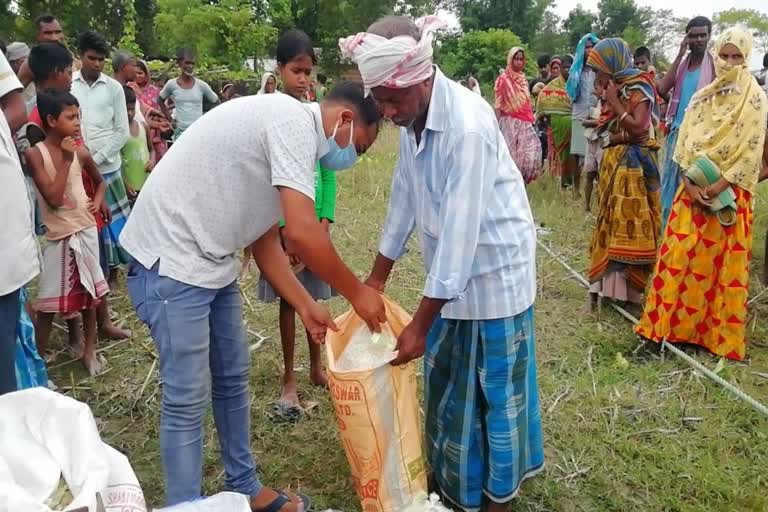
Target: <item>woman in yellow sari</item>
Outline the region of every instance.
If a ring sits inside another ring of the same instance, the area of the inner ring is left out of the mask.
[[[536,104],[536,121],[546,117],[548,124],[548,157],[550,172],[553,176],[561,176],[561,181],[564,185],[569,177],[570,149],[572,104],[566,90],[566,84],[572,59],[569,55],[561,59],[552,59],[552,66],[556,64],[561,73],[543,88],[538,96]]]
[[[680,131],[674,159],[686,173],[676,194],[659,253],[659,258],[648,291],[643,315],[635,330],[641,336],[656,342],[666,341],[697,344],[720,356],[741,361],[745,355],[745,328],[752,240],[753,196],[760,171],[766,130],[767,100],[747,66],[752,48],[752,35],[735,27],[722,33],[716,43],[716,80],[693,96]]]
[[[649,73],[634,69],[631,51],[623,39],[611,38],[598,42],[590,53],[586,64],[597,72],[596,83],[598,88],[605,91],[605,104],[597,125],[604,149],[598,177],[599,211],[590,249],[591,264],[589,273],[591,305],[595,305],[599,296],[619,301],[640,303],[642,294],[655,261],[660,220],[659,176],[657,154],[658,146],[654,136],[653,120],[658,118],[655,81]]]

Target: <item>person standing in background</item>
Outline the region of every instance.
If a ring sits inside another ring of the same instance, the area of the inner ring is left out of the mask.
[[[106,58],[109,54],[109,48],[103,36],[94,31],[87,31],[79,37],[78,45],[83,65],[82,69],[73,76],[71,92],[78,100],[81,110],[83,139],[106,184],[106,201],[111,213],[111,221],[101,232],[110,272],[109,280],[111,284],[115,283],[120,266],[129,262],[130,258],[120,245],[119,237],[130,213],[130,208],[121,172],[121,159],[120,152],[130,136],[123,86],[117,81],[103,73]]]
[[[183,48],[177,52],[177,62],[180,72],[179,76],[174,80],[169,80],[162,89],[159,96],[161,109],[167,118],[172,119],[165,103],[167,99],[171,98],[175,106],[174,137],[175,142],[189,126],[203,115],[203,100],[213,104],[219,103],[219,98],[210,86],[206,82],[195,77],[195,58],[191,49]]]
[[[661,97],[666,98],[672,92],[667,109],[667,126],[670,131],[666,140],[664,161],[662,165],[661,214],[661,229],[663,234],[674,200],[680,185],[681,170],[674,158],[680,128],[684,120],[686,109],[695,93],[712,82],[715,76],[714,59],[708,49],[711,36],[712,25],[710,20],[702,16],[691,19],[686,28],[686,35],[683,39],[677,56],[666,75],[658,84],[658,90]]]
[[[636,49],[633,56],[634,63],[634,67],[644,72],[649,71],[652,66],[652,56],[650,50],[646,46],[641,46]]]
[[[571,164],[573,181],[574,195],[580,198],[581,176],[581,171],[585,161],[587,145],[584,122],[588,120],[592,109],[596,106],[597,100],[593,93],[595,76],[594,72],[587,66],[586,62],[593,47],[600,39],[594,34],[590,33],[582,37],[578,44],[573,63],[570,69],[567,84],[567,92],[572,101],[572,122],[570,154],[573,158]]]
[[[535,115],[539,123],[543,123],[546,127],[548,142],[548,152],[549,172],[554,176],[559,176],[561,181],[561,188],[566,188],[570,179],[573,168],[573,160],[570,153],[572,121],[571,123],[572,104],[566,90],[566,84],[572,60],[568,54],[561,61],[559,57],[552,58],[551,69],[558,72],[559,76],[547,84],[538,95]]]
[[[534,124],[535,120],[532,102],[527,80],[523,72],[525,65],[525,51],[519,47],[514,47],[509,52],[507,61],[508,65],[505,71],[497,79],[495,85],[495,110],[499,125],[513,159],[521,173],[526,184],[533,182],[538,176],[541,169],[541,155],[542,149]]]
[[[262,75],[261,87],[257,93],[257,95],[268,94],[272,94],[277,92],[277,79],[275,74],[271,72],[267,72]]]
[[[150,137],[154,154],[153,165],[157,163],[168,150],[168,145],[166,141],[163,137],[163,134],[171,130],[171,125],[169,120],[160,112],[159,97],[160,89],[152,84],[151,77],[147,64],[142,60],[138,60],[136,64],[135,75],[135,79],[132,86],[139,102],[138,106],[140,111],[146,112],[145,118],[150,130]]]
[[[315,89],[316,100],[319,104],[321,102],[325,96],[327,92],[327,79],[326,75],[322,73],[317,73],[317,83]]]
[[[0,231],[0,324],[0,395],[17,390],[15,366],[17,329],[21,316],[23,288],[41,272],[41,256],[34,229],[34,211],[12,134],[17,132],[26,121],[26,112],[22,94],[23,86],[12,70],[4,54],[0,54],[0,136],[0,200],[3,208],[3,227]]]
[[[606,105],[598,122],[604,148],[598,179],[598,209],[596,223],[590,246],[590,267],[588,277],[590,284],[590,307],[597,307],[599,297],[622,302],[640,303],[650,273],[656,260],[660,219],[658,157],[658,144],[655,138],[654,121],[659,117],[655,81],[651,74],[634,68],[631,50],[621,38],[608,38],[597,43],[585,63],[597,73],[598,89],[605,90]]]
[[[749,269],[753,242],[754,198],[758,181],[765,178],[768,170],[763,164],[768,116],[768,101],[748,69],[753,40],[751,32],[733,27],[721,33],[715,44],[716,79],[690,99],[673,158],[683,172],[682,183],[675,196],[652,279],[647,289],[644,313],[635,328],[637,334],[656,343],[689,343],[703,347],[718,356],[742,361],[746,354],[746,334],[750,280]]]
[[[21,73],[22,67],[27,66],[27,60],[30,53],[30,49],[26,43],[20,42],[14,42],[7,46],[6,56],[14,72],[18,77]],[[36,89],[33,81],[25,85],[23,93],[24,100],[27,107],[27,113],[31,112],[35,103]]]

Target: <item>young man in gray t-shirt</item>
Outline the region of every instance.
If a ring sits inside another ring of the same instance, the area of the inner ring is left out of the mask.
[[[215,105],[220,100],[208,83],[194,76],[195,62],[193,53],[188,49],[180,49],[177,55],[177,62],[180,69],[179,77],[166,83],[160,93],[160,106],[167,118],[172,119],[165,103],[170,97],[175,105],[174,135],[175,141],[189,126],[203,115],[204,100]]]

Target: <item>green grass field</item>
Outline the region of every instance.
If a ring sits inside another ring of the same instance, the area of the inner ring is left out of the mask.
[[[640,348],[628,322],[608,308],[596,316],[586,315],[586,291],[555,261],[542,250],[537,255],[539,292],[536,305],[539,378],[545,434],[547,472],[525,484],[514,511],[768,511],[768,419],[694,371],[670,353],[663,354],[655,347]],[[303,400],[319,403],[306,419],[295,425],[275,423],[267,415],[280,390],[281,359],[276,305],[259,304],[255,297],[256,274],[244,281],[246,323],[253,343],[263,334],[267,339],[252,355],[252,443],[265,484],[303,490],[314,497],[319,511],[329,507],[347,512],[359,510],[342,447],[338,439],[327,392],[309,387],[306,344],[299,344],[300,392]],[[121,320],[135,331],[134,339],[111,347],[109,342],[100,342],[109,363],[107,373],[91,379],[79,363],[69,363],[65,353],[53,363],[52,378],[66,394],[92,405],[104,440],[128,455],[139,477],[149,504],[160,506],[164,495],[158,447],[159,393],[155,351],[146,329],[137,322],[123,287],[110,299]],[[337,223],[332,234],[340,252],[361,279],[365,277],[373,260],[388,201],[390,180],[397,149],[397,133],[391,128],[383,131],[379,141],[352,172],[342,173],[339,183]],[[586,270],[588,244],[593,222],[584,215],[582,206],[546,176],[531,186],[529,193],[536,219],[552,231],[541,240],[567,259],[580,273]],[[748,360],[742,364],[727,362],[719,374],[764,402],[768,402],[768,345],[766,341],[768,294],[759,297],[750,308]],[[409,253],[396,267],[387,293],[411,311],[420,299],[423,274],[416,236]],[[205,493],[221,492],[224,480],[215,433],[209,417],[205,445]],[[768,195],[762,193],[756,201],[755,271],[762,266]],[[701,352],[694,357],[713,370],[719,361]],[[756,296],[764,290],[754,271],[750,296]],[[50,347],[61,348],[66,337],[56,329]],[[342,299],[329,303],[336,315],[346,309]],[[616,353],[622,353],[630,366],[617,365]]]

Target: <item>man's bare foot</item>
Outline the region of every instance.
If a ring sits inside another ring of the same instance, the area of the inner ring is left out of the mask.
[[[126,329],[122,329],[116,326],[110,321],[99,328],[99,334],[100,338],[107,338],[116,340],[120,340],[127,339],[132,337],[132,332]]]
[[[312,385],[323,388],[328,388],[328,377],[324,369],[321,367],[318,369],[311,369],[310,374],[310,381]]]
[[[297,390],[297,384],[295,380],[291,380],[284,383],[282,388],[281,395],[279,401],[283,406],[288,407],[298,406],[300,403]]]
[[[86,368],[89,372],[92,377],[97,375],[101,373],[105,370],[107,362],[105,357],[103,355],[95,353],[88,354],[83,357],[83,362]]]

